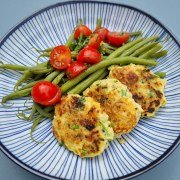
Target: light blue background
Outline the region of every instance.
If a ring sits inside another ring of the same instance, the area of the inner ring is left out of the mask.
[[[117,2],[133,6],[141,9],[147,12],[161,21],[165,26],[169,28],[178,39],[180,39],[180,0],[115,0],[112,2]],[[19,22],[23,19],[31,14],[36,11],[51,4],[61,2],[61,0],[0,0],[0,38],[2,38],[8,31],[10,29]],[[133,179],[134,180],[180,180],[180,146],[173,152],[173,154],[160,164],[153,169]],[[40,180],[44,179],[28,172],[20,167],[14,163],[9,159],[0,151],[0,180]]]

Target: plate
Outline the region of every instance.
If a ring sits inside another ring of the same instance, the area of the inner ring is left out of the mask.
[[[33,173],[48,179],[83,179],[81,180],[111,179],[115,178],[122,179],[127,179],[138,175],[152,168],[163,160],[176,148],[180,141],[180,65],[180,45],[170,31],[156,19],[150,15],[136,8],[124,5],[103,2],[82,1],[59,3],[40,10],[24,20],[10,31],[0,42],[0,57],[5,63],[20,64],[29,66],[35,64],[38,54],[32,48],[43,49],[60,44],[64,44],[76,25],[79,18],[92,29],[94,29],[97,18],[102,17],[104,26],[113,31],[133,31],[142,30],[145,37],[155,35],[159,35],[163,45],[169,52],[168,56],[159,59],[159,65],[151,70],[156,71],[166,71],[168,83],[165,92],[167,99],[167,103],[166,107],[160,109],[155,118],[141,119],[136,128],[130,134],[122,136],[126,143],[120,144],[118,140],[113,141],[103,154],[97,157],[89,159],[82,159],[72,153],[58,144],[52,133],[52,122],[46,119],[42,122],[34,133],[35,140],[48,142],[44,144],[36,144],[30,140],[30,130],[32,123],[21,120],[16,117],[17,109],[23,109],[25,98],[11,101],[15,104],[7,109],[1,106],[0,113],[0,134],[1,148],[4,153],[20,166]],[[5,95],[13,91],[13,86],[21,74],[13,71],[3,71],[0,75],[0,99]],[[169,37],[168,41],[163,41],[168,35]],[[28,101],[27,106],[32,104]],[[47,59],[41,59],[42,62]]]

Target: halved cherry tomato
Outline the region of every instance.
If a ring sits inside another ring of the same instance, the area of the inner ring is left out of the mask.
[[[77,27],[74,34],[74,38],[77,39],[78,39],[81,34],[85,36],[88,36],[92,34],[92,32],[88,27],[84,25],[81,25]]]
[[[80,51],[77,57],[77,61],[80,62],[86,63],[93,64],[97,63],[101,61],[101,55],[98,50],[95,49],[91,47],[86,47]]]
[[[114,45],[115,46],[119,46],[127,42],[130,36],[128,33],[123,33],[123,34],[116,32],[108,32],[107,37],[108,40],[110,44]]]
[[[54,105],[59,102],[61,98],[61,94],[62,94],[60,89],[57,85],[50,83],[52,82],[45,81],[41,81],[37,83],[33,86],[31,93],[33,100],[38,103],[45,106],[49,106]]]
[[[92,34],[92,35],[89,41],[88,46],[94,48],[95,49],[99,49],[101,41],[102,41],[101,37],[97,34]]]
[[[87,69],[87,65],[86,67],[85,64],[80,62],[76,62],[78,61],[71,63],[70,66],[69,65],[66,71],[66,74],[69,80],[70,79],[71,79],[75,77],[81,73],[85,70]]]
[[[54,68],[59,70],[66,69],[67,67],[71,62],[71,53],[70,49],[66,46],[65,45],[62,45],[55,47],[52,51],[50,55],[50,63]]]
[[[109,31],[107,28],[100,27],[96,28],[97,29],[93,32],[98,34],[99,34],[99,35],[103,41],[105,40]]]

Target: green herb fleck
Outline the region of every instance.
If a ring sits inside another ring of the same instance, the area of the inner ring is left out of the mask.
[[[149,96],[151,99],[154,95],[154,92],[155,91],[151,90],[149,92]]]
[[[81,102],[83,103],[87,102],[86,101],[85,97],[81,97]]]
[[[103,123],[101,123],[102,127],[102,131],[106,133],[107,136],[111,136],[110,135],[107,130],[107,129]]]
[[[61,81],[63,83],[67,82],[67,78],[62,78]]]
[[[63,146],[63,143],[61,142],[57,143],[60,145],[58,146]]]
[[[72,124],[70,128],[74,130],[79,129],[79,125],[73,124],[73,126]]]
[[[82,110],[84,110],[84,104],[86,101],[85,97],[81,97],[80,100],[80,101],[82,104],[83,105],[79,108]]]
[[[143,80],[142,78],[141,83],[144,84],[145,82],[144,78]]]
[[[74,107],[75,108],[77,108],[83,110],[85,106],[85,104],[84,104],[86,100],[85,97],[73,97],[74,103],[73,101]]]
[[[122,97],[126,97],[127,95],[127,88],[126,90],[122,89],[121,91],[121,95]]]
[[[87,150],[83,148],[82,149],[82,154],[85,155],[87,154]]]
[[[75,47],[74,51],[77,53],[84,47],[88,44],[89,40],[89,36],[88,38],[82,35],[80,35],[79,39],[78,37],[78,42],[76,47]]]

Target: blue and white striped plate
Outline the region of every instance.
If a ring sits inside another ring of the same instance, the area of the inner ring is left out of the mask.
[[[50,140],[45,144],[36,144],[30,140],[30,130],[32,123],[21,120],[15,116],[19,108],[23,109],[24,105],[24,99],[13,100],[14,104],[11,108],[0,107],[0,138],[2,151],[15,162],[29,171],[46,178],[51,179],[57,179],[61,178],[66,179],[94,180],[118,178],[121,179],[128,179],[148,170],[156,165],[168,156],[177,146],[180,140],[180,45],[170,32],[157,20],[143,11],[128,6],[109,3],[97,2],[78,2],[76,1],[56,4],[43,9],[27,18],[10,31],[0,42],[0,58],[6,63],[29,65],[34,65],[38,55],[32,48],[43,49],[60,44],[64,44],[76,25],[79,18],[92,29],[94,29],[97,18],[100,17],[103,19],[103,25],[109,29],[115,31],[133,31],[142,30],[145,37],[153,35],[159,35],[161,40],[169,34],[170,40],[162,42],[165,49],[169,51],[168,56],[159,60],[159,65],[151,70],[156,71],[166,71],[168,83],[165,92],[167,99],[167,103],[166,107],[160,109],[155,118],[142,119],[131,133],[123,136],[126,142],[122,145],[116,140],[111,143],[109,148],[101,155],[92,159],[82,159],[70,152],[62,146],[61,148],[52,134],[52,122],[47,119],[42,122],[34,134],[35,140],[44,141]],[[13,71],[3,71],[0,75],[0,99],[5,95],[13,91],[13,86],[21,74]]]

